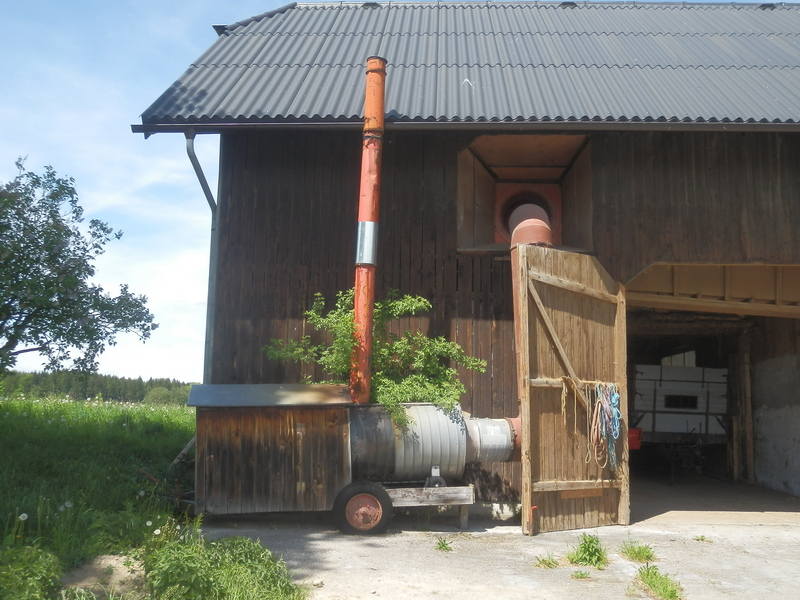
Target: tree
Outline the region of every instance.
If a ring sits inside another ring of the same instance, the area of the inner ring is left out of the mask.
[[[41,176],[27,171],[21,158],[16,163],[19,173],[12,182],[0,185],[0,373],[14,366],[19,355],[28,352],[40,352],[47,360],[46,369],[72,368],[89,371],[97,370],[97,356],[114,343],[118,332],[134,332],[144,341],[157,326],[146,306],[146,297],[133,295],[126,285],[120,285],[120,294],[114,297],[89,280],[95,275],[94,260],[103,253],[106,243],[123,235],[96,218],[85,224],[73,178],[60,178],[49,165]]]

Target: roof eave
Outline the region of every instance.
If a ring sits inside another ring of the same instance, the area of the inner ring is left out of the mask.
[[[759,132],[800,132],[800,122],[750,122],[622,121],[553,120],[549,121],[392,121],[386,120],[385,129],[408,130],[483,130],[520,131],[545,130],[582,131],[692,131]],[[294,129],[359,130],[363,127],[361,121],[308,121],[200,123],[131,124],[132,133],[142,133],[146,138],[157,133],[184,133],[192,131],[198,134],[218,134],[240,130],[277,129]]]

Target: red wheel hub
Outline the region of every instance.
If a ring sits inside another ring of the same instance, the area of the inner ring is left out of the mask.
[[[353,527],[360,530],[365,531],[369,530],[378,525],[383,515],[383,509],[379,501],[373,495],[363,493],[356,495],[350,499],[345,508],[345,515],[348,523]]]

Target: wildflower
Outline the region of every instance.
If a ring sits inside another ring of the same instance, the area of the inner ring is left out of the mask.
[[[18,520],[22,521],[26,521],[28,519],[28,515],[26,513],[22,513],[18,516]]]
[[[66,501],[64,505],[67,509],[72,508],[73,506],[73,505],[70,501]]]
[[[152,533],[157,536],[161,534],[161,529],[157,529]]]
[[[127,423],[124,423],[123,422],[122,427],[125,428],[127,427]]]
[[[64,512],[66,508],[65,505],[60,505],[58,508],[58,509],[60,512]]]
[[[146,522],[146,526],[150,527],[151,525],[152,527],[152,521],[147,520],[149,521]]]
[[[144,490],[140,490],[138,495],[141,497],[144,497],[145,496],[145,492]]]
[[[179,531],[180,531],[181,527],[180,525],[176,525],[176,530]]]
[[[21,416],[26,417],[28,416],[28,413],[27,412],[23,412],[23,415]]]

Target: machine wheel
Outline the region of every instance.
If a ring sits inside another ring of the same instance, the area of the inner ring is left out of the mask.
[[[333,505],[333,515],[339,528],[343,533],[355,535],[367,535],[383,533],[387,529],[392,517],[392,505],[391,500],[383,487],[373,482],[360,481],[349,484],[338,493]]]

